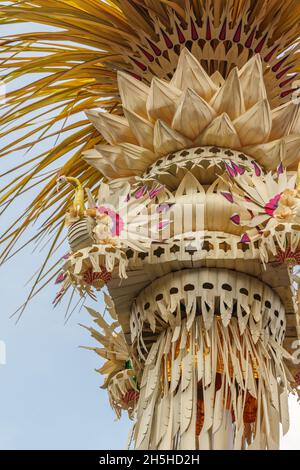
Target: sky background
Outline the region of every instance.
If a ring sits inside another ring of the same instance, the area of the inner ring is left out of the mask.
[[[17,325],[14,318],[9,318],[26,299],[31,285],[25,285],[39,267],[46,253],[34,252],[32,245],[0,268],[0,340],[6,343],[7,365],[0,365],[0,449],[123,449],[127,447],[127,438],[132,424],[125,415],[120,421],[116,421],[114,412],[110,408],[107,391],[100,389],[104,378],[94,370],[102,365],[101,358],[96,353],[79,348],[79,346],[98,346],[86,330],[77,324],[92,325],[92,319],[84,309],[76,309],[69,321],[65,324],[66,303],[53,310],[52,302],[58,289],[52,283],[36,297],[31,302]],[[36,192],[32,191],[19,198],[0,218],[0,233],[21,213]],[[0,161],[0,174],[35,154],[34,150],[29,154],[14,153]],[[0,38],[7,34],[37,30],[47,31],[49,28],[33,25],[0,27]],[[85,304],[103,313],[104,309],[101,295],[97,303],[89,301]],[[55,143],[54,139],[37,146],[40,153],[50,147]],[[8,182],[10,178],[0,178],[0,189]],[[28,237],[33,236],[37,227],[29,229]],[[61,249],[61,255],[68,251],[67,242]],[[3,145],[7,143],[4,138]]]
[[[132,423],[124,416],[120,421],[116,421],[114,413],[110,408],[106,391],[99,388],[103,378],[93,370],[100,367],[102,361],[95,353],[78,348],[82,346],[95,346],[95,341],[90,338],[88,332],[77,324],[81,323],[91,326],[92,320],[84,309],[75,311],[66,325],[64,304],[53,310],[52,301],[57,290],[56,286],[50,285],[31,302],[18,325],[10,316],[25,300],[28,289],[25,285],[38,266],[41,260],[41,253],[27,249],[0,268],[0,340],[6,343],[7,365],[0,365],[0,450],[47,449],[126,449],[128,434]],[[300,449],[300,405],[291,397],[290,404],[291,428],[289,433],[282,441],[282,449]],[[12,206],[8,214],[4,214],[0,219],[0,232],[21,212],[30,198],[29,194]],[[0,162],[0,174],[23,157],[23,155],[12,155]],[[21,26],[0,29],[0,37],[21,30]],[[103,312],[103,303],[100,296],[98,304],[88,301],[87,305]],[[23,25],[22,31],[31,31],[37,28],[31,25]],[[65,244],[64,253],[69,248]],[[30,231],[33,236],[35,227]]]

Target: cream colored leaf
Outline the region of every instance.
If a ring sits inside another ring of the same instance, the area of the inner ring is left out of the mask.
[[[126,73],[119,71],[117,76],[118,80],[118,87],[122,102],[122,105],[127,109],[143,117],[147,118],[146,104],[149,93],[149,87],[142,82],[136,79],[130,75]]]
[[[232,122],[227,114],[223,112],[223,114],[217,117],[206,129],[202,135],[199,139],[199,144],[204,145],[217,145],[221,147],[240,148],[241,144],[238,135]]]
[[[241,85],[238,74],[238,69],[234,68],[230,73],[227,79],[223,85],[212,99],[210,103],[215,110],[218,114],[227,113],[231,120],[235,120],[245,112],[245,108],[243,95]]]
[[[159,119],[164,121],[169,124],[171,124],[174,115],[182,92],[167,82],[158,78],[154,77],[151,84],[149,96],[147,102],[147,109],[148,115],[154,122]]]
[[[216,115],[216,113],[211,106],[192,90],[188,88],[184,93],[176,112],[172,124],[172,128],[194,141],[206,127],[212,122]]]
[[[153,150],[154,126],[150,121],[125,108],[123,108],[126,117],[129,123],[130,127],[136,138],[140,146],[148,149]]]
[[[171,81],[171,85],[183,91],[184,91],[188,88],[192,88],[196,93],[207,101],[216,93],[217,87],[205,71],[198,61],[186,47],[181,52],[176,70]]]
[[[272,128],[270,136],[270,140],[275,140],[290,134],[300,134],[300,104],[296,104],[292,101],[291,101],[277,108],[272,111]]]
[[[105,113],[100,111],[94,110],[86,111],[86,115],[100,133],[110,145],[115,145],[124,142],[128,142],[133,144],[137,144],[137,140],[133,134],[131,129],[126,118],[113,114],[109,113]]]
[[[157,156],[161,156],[166,155],[171,152],[175,152],[182,149],[187,148],[192,146],[192,142],[188,139],[169,127],[167,124],[160,120],[158,120],[155,125],[154,132],[154,146],[155,152]]]
[[[245,106],[247,110],[253,106],[258,102],[267,99],[267,95],[264,81],[262,64],[261,57],[258,53],[247,62],[239,72],[239,78],[243,93]]]
[[[237,119],[233,123],[235,128],[239,136],[240,141],[243,146],[250,145],[254,145],[261,144],[267,141],[270,134],[272,123],[271,111],[269,105],[268,100],[264,100],[257,103],[244,114]]]

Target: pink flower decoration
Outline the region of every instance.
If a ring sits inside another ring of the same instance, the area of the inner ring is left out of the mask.
[[[124,223],[122,219],[118,213],[113,210],[109,208],[104,206],[101,206],[97,208],[97,212],[100,214],[107,214],[111,219],[113,223],[112,232],[112,236],[114,237],[116,236],[119,237],[124,227]]]
[[[264,208],[266,213],[270,215],[271,216],[273,216],[274,212],[278,207],[278,204],[282,193],[281,193],[279,194],[278,194],[274,197],[270,199],[268,203],[266,204]]]
[[[225,162],[225,167],[228,173],[231,177],[233,177],[237,176],[237,172],[232,168]]]
[[[284,170],[283,163],[281,162],[277,169],[278,175],[283,174]]]
[[[137,190],[135,194],[135,198],[138,199],[142,198],[145,194],[147,190],[147,186],[145,185],[143,186]]]
[[[280,251],[277,253],[276,260],[277,261],[281,263],[286,263],[291,265],[292,266],[299,265],[300,261],[300,250],[293,251],[289,248],[287,248],[286,251]]]
[[[55,282],[55,284],[59,284],[63,282],[65,280],[66,274],[67,273],[60,273]]]
[[[221,193],[226,200],[227,200],[231,203],[233,203],[234,202],[232,194],[228,192],[221,192]]]
[[[250,243],[251,241],[248,235],[249,234],[243,234],[243,235],[240,241],[242,243]]]
[[[241,175],[245,173],[245,170],[238,165],[232,161],[231,160],[231,165],[233,169],[236,173],[236,174],[240,174]]]
[[[164,186],[158,186],[160,187],[153,188],[153,189],[149,191],[149,195],[150,199],[154,199],[164,188]]]
[[[261,176],[261,169],[257,164],[255,161],[252,161],[253,166],[255,171],[255,175],[257,176]]]
[[[63,286],[57,294],[53,302],[53,305],[57,303],[59,302],[57,301],[60,301],[63,296],[65,292],[65,288]]]
[[[100,281],[106,284],[107,283],[112,279],[112,275],[111,273],[107,271],[105,267],[101,266],[101,271],[99,272],[94,272],[92,267],[89,268],[84,272],[83,277],[84,282],[91,286],[95,284]]]
[[[230,217],[230,219],[234,224],[239,225],[240,225],[240,215],[236,213],[234,214]]]
[[[168,211],[173,204],[163,203],[159,204],[156,208],[156,213],[164,213]]]
[[[126,392],[126,393],[123,397],[123,401],[125,405],[130,406],[128,405],[132,404],[138,400],[139,396],[139,392],[135,390],[130,390]]]
[[[161,221],[158,225],[158,230],[162,230],[169,225],[170,221],[166,220]]]

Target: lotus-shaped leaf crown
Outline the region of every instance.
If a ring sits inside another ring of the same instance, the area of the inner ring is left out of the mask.
[[[300,106],[292,100],[275,109],[271,109],[266,91],[260,55],[253,56],[240,70],[233,68],[225,82],[219,73],[209,76],[198,61],[187,49],[183,49],[179,58],[177,68],[171,80],[167,81],[154,77],[150,87],[125,72],[118,72],[118,85],[123,107],[124,116],[105,112],[97,109],[86,112],[89,118],[108,144],[100,145],[84,153],[84,159],[108,178],[139,176],[152,164],[161,157],[173,152],[199,146],[218,146],[242,151],[268,170],[273,170],[281,163],[288,168],[294,169],[300,155]]]

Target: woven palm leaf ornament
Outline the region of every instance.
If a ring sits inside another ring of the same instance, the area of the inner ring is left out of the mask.
[[[143,186],[138,185],[138,189],[132,190],[128,181],[124,181],[108,184],[101,181],[96,201],[89,189],[86,189],[89,204],[89,208],[85,208],[84,196],[85,191],[78,180],[76,181],[63,175],[58,177],[57,182],[58,192],[65,183],[75,184],[75,192],[71,208],[66,212],[65,224],[68,228],[68,241],[71,250],[57,279],[63,283],[54,303],[61,300],[71,286],[75,286],[81,295],[87,287],[89,292],[94,289],[99,290],[107,284],[112,278],[112,271],[117,267],[120,278],[127,278],[126,270],[128,263],[126,252],[129,248],[142,253],[158,238],[161,230],[165,225],[160,216],[162,211],[150,210],[151,202],[159,197],[165,188],[161,185]],[[165,214],[169,208],[166,203],[162,209]]]
[[[263,262],[268,261],[270,255],[279,261],[289,263],[291,267],[299,264],[300,232],[300,201],[298,189],[297,174],[293,174],[293,176],[288,176],[286,171],[280,166],[277,173],[262,175],[240,175],[236,172],[230,171],[231,178],[234,183],[228,183],[232,193],[223,192],[224,197],[239,205],[244,208],[249,212],[247,220],[241,219],[239,214],[234,214],[230,217],[233,223],[242,225],[248,227],[248,231],[242,235],[242,240],[246,241],[255,240],[259,240],[260,251]]]
[[[281,428],[285,435],[289,430],[288,395],[299,393],[300,366],[295,359],[300,330],[298,304],[291,267],[300,262],[300,206],[299,189],[300,127],[298,39],[300,8],[299,1],[259,0],[141,0],[79,1],[34,0],[30,2],[5,2],[0,13],[0,23],[32,21],[57,28],[53,31],[6,37],[0,50],[4,60],[0,68],[8,67],[7,82],[32,72],[46,73],[22,89],[10,91],[3,118],[7,136],[13,135],[17,117],[30,115],[31,131],[28,123],[18,124],[28,142],[16,140],[0,151],[0,157],[12,150],[31,148],[40,133],[54,137],[59,123],[59,140],[52,149],[30,161],[34,168],[15,179],[8,191],[3,190],[0,202],[8,207],[11,199],[25,191],[36,177],[51,168],[46,184],[17,225],[5,232],[2,257],[4,261],[26,228],[55,204],[60,205],[36,235],[37,240],[56,229],[67,235],[69,247],[56,281],[60,285],[55,304],[73,287],[84,297],[106,288],[105,301],[112,316],[111,324],[95,311],[88,309],[98,327],[88,330],[102,346],[94,351],[107,361],[98,371],[104,375],[110,403],[118,417],[124,409],[134,421],[133,439],[136,449],[279,449]],[[46,267],[44,263],[30,296],[39,288]],[[60,240],[59,234],[50,248],[47,262]],[[44,113],[50,115],[47,124],[40,120]],[[45,111],[50,104],[55,112]],[[33,60],[30,51],[38,53]]]
[[[118,322],[112,306],[108,306],[107,309],[110,316],[110,323],[106,322],[102,315],[92,309],[88,308],[87,309],[95,324],[95,328],[86,327],[92,336],[101,346],[92,348],[85,347],[85,349],[93,350],[98,356],[102,357],[105,361],[103,365],[97,372],[105,376],[105,380],[102,388],[107,389],[111,406],[115,411],[119,418],[125,409],[128,413],[130,418],[133,418],[133,414],[139,395],[139,390],[134,371],[132,367],[130,349],[127,344],[123,333]]]

